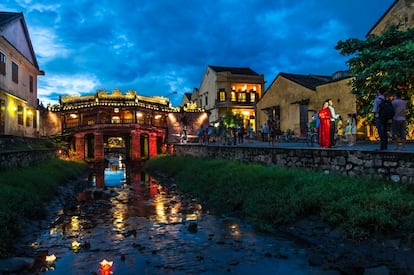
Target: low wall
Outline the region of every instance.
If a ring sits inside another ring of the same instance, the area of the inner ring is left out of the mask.
[[[0,152],[0,171],[2,171],[14,168],[23,167],[27,167],[39,161],[52,157],[56,155],[56,149],[47,149],[43,150],[32,150],[28,151],[10,152]]]
[[[255,162],[289,168],[304,168],[308,170],[318,171],[326,173],[336,173],[350,176],[351,177],[360,177],[378,179],[387,179],[394,182],[409,183],[414,183],[414,153],[410,152],[374,151],[349,150],[310,148],[285,148],[221,146],[206,146],[194,144],[175,144],[173,148],[173,154],[179,156],[183,156],[187,155],[199,157],[205,157],[238,160],[246,162]]]

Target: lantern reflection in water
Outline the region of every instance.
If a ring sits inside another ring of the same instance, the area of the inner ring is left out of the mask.
[[[55,262],[57,258],[56,257],[53,253],[52,255],[47,255],[45,258],[46,266],[47,264],[46,270],[54,270],[55,268],[54,262]]]
[[[74,240],[71,244],[71,247],[72,251],[76,253],[80,248],[80,243],[75,240],[75,242]]]

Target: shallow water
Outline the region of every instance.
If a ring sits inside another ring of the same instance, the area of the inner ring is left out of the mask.
[[[251,227],[232,217],[216,216],[208,212],[198,200],[179,193],[174,186],[166,187],[144,174],[136,167],[128,171],[121,167],[116,167],[110,165],[96,174],[90,188],[77,196],[77,205],[68,209],[62,209],[49,230],[45,231],[34,244],[36,251],[40,254],[56,256],[56,260],[40,267],[41,272],[50,274],[197,274],[311,274],[318,269],[307,265],[306,249],[286,238],[255,233]],[[105,259],[113,262],[111,269],[105,273],[100,266],[100,262]],[[79,242],[79,248],[71,247],[74,241]]]

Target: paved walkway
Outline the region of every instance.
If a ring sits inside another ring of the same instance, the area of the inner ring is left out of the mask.
[[[313,148],[318,149],[320,148],[318,144],[316,144],[312,147],[308,146],[308,145],[304,139],[302,139],[292,142],[281,141],[273,146],[267,142],[261,142],[263,141],[245,139],[242,144],[237,144],[236,146],[257,147],[294,148]],[[348,146],[345,142],[342,146],[338,146],[334,148],[330,148],[329,150],[361,150],[374,151],[380,148],[379,142],[367,141],[357,141],[356,145],[352,146]],[[407,152],[414,153],[414,141],[407,141],[405,151],[394,150],[395,147],[394,143],[388,144],[388,150],[382,152]],[[235,145],[227,145],[229,146],[233,146]],[[214,143],[210,145],[215,145]]]

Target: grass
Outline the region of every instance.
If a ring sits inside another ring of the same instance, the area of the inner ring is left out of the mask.
[[[364,179],[355,179],[340,175],[326,174],[302,170],[281,168],[252,163],[213,159],[204,159],[192,157],[160,156],[146,162],[144,169],[150,173],[174,178],[177,185],[182,191],[191,193],[198,197],[215,210],[238,214],[260,230],[267,232],[276,232],[279,226],[310,215],[317,215],[332,226],[339,228],[350,238],[358,240],[368,237],[375,233],[388,234],[398,232],[407,234],[414,231],[414,191],[411,186],[392,184],[388,182],[372,181]]]
[[[78,178],[80,174],[84,173],[86,169],[86,164],[80,161],[73,161],[63,160],[56,158],[52,158],[41,162],[34,166],[26,168],[14,169],[0,172],[0,256],[7,256],[12,249],[14,241],[19,235],[24,225],[24,221],[28,219],[39,219],[45,217],[46,211],[45,204],[56,197],[57,187],[63,183]]]
[[[51,140],[45,139],[38,140],[34,141],[27,141],[20,139],[15,138],[17,139],[15,140],[9,144],[5,145],[4,144],[0,145],[0,153],[3,152],[12,152],[27,151],[45,149],[52,149],[57,148],[57,144]]]

